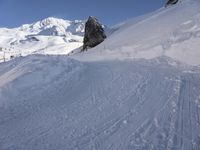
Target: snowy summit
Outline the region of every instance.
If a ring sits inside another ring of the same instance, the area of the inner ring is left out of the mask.
[[[9,60],[11,56],[15,57],[20,56],[24,56],[32,54],[67,54],[71,52],[73,50],[78,48],[82,46],[84,31],[85,25],[85,21],[80,21],[78,20],[74,21],[70,21],[56,18],[50,17],[32,24],[27,24],[17,28],[11,29],[4,28],[0,28],[0,35],[1,33],[0,42],[0,47],[5,51],[6,59],[8,59]],[[4,54],[0,53],[0,58],[2,58]]]

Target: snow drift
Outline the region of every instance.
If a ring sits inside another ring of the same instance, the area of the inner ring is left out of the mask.
[[[129,21],[124,23],[120,26],[118,26],[118,30],[105,40],[106,41],[96,48],[93,49],[86,54],[85,55],[87,61],[88,57],[93,60],[112,59],[127,59],[144,58],[149,59],[161,56],[167,56],[187,64],[196,65],[200,65],[200,52],[199,48],[200,38],[200,0],[185,0],[171,7],[162,8],[157,11],[152,13]],[[84,60],[84,58],[81,54],[80,59]]]

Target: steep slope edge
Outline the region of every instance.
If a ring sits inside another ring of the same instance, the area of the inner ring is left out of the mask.
[[[144,58],[149,59],[161,56],[167,56],[192,65],[200,65],[200,53],[199,49],[200,37],[200,1],[196,0],[186,0],[171,7],[166,8],[162,8],[154,13],[147,15],[141,19],[138,19],[138,21],[129,21],[120,26],[118,30],[109,37],[101,44],[92,50],[88,52],[82,57],[76,56],[76,58],[84,60],[88,59],[93,60],[111,59]]]

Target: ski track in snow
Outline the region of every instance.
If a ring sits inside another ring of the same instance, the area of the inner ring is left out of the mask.
[[[191,72],[184,68],[179,68],[154,61],[141,60],[137,61],[116,61],[94,62],[85,62],[81,63],[61,57],[29,56],[31,57],[16,60],[0,65],[2,69],[0,73],[0,79],[8,74],[15,68],[16,76],[9,76],[4,85],[0,87],[0,150],[35,150],[39,149],[58,150],[74,149],[87,150],[91,149],[105,150],[109,149],[118,150],[144,150],[148,149],[157,150],[163,149],[186,150],[192,149],[197,150],[200,146],[200,85],[198,84],[200,80],[199,70]],[[55,72],[56,67],[60,71]],[[52,65],[47,65],[50,61]],[[30,81],[33,77],[34,81]],[[34,72],[34,74],[28,72]]]

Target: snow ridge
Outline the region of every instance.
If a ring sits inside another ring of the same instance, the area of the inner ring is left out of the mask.
[[[118,30],[111,35],[107,40],[92,50],[87,52],[84,56],[80,55],[80,58],[77,54],[76,58],[83,60],[89,59],[93,61],[95,60],[124,59],[139,59],[141,58],[150,59],[162,56],[167,56],[187,64],[194,65],[200,65],[200,53],[199,49],[200,37],[200,1],[196,0],[190,0],[188,1],[183,1],[176,5],[165,8],[162,8],[154,12],[149,14],[126,22],[118,26]]]

